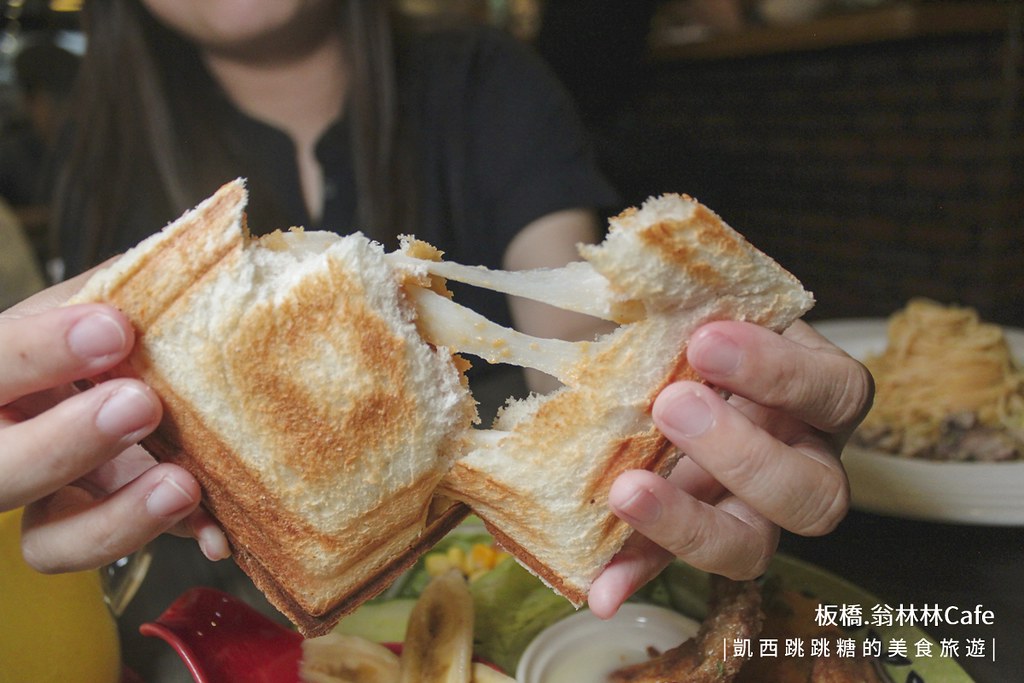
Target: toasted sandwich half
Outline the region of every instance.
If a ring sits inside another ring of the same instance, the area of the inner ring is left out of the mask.
[[[360,235],[344,237],[298,231],[251,240],[244,225],[245,187],[235,181],[89,280],[75,301],[107,301],[124,311],[138,331],[136,350],[115,373],[140,377],[154,388],[166,406],[163,423],[143,444],[159,459],[181,465],[193,473],[203,486],[205,504],[227,533],[237,562],[276,606],[308,634],[323,631],[344,612],[377,593],[467,513],[463,505],[435,503],[435,489],[453,463],[476,409],[455,358],[423,341],[415,327],[415,314],[381,248]]]
[[[158,458],[190,469],[203,486],[204,503],[226,531],[239,564],[267,596],[306,636],[327,632],[343,614],[376,595],[472,509],[517,559],[576,605],[584,603],[591,582],[623,544],[631,530],[608,510],[606,493],[615,477],[625,469],[644,468],[666,476],[679,455],[654,427],[649,412],[659,390],[676,379],[696,377],[685,362],[685,342],[696,327],[712,319],[744,319],[781,331],[814,303],[797,280],[696,201],[678,194],[659,197],[614,219],[604,243],[580,248],[583,261],[558,269],[509,273],[445,262],[431,246],[410,237],[392,254],[359,233],[347,236],[298,230],[252,239],[245,228],[246,189],[239,179],[92,277],[73,302],[109,302],[124,311],[139,333],[134,353],[111,374],[140,377],[155,389],[165,404],[165,420],[143,444]],[[453,301],[444,281],[458,280],[616,322],[615,331],[589,342],[537,339],[496,325]],[[557,377],[564,386],[551,394],[510,401],[491,428],[479,428],[463,354],[535,368]]]
[[[680,455],[654,427],[650,411],[659,391],[674,380],[700,380],[686,362],[686,341],[697,327],[712,320],[747,320],[780,332],[813,306],[813,299],[795,278],[696,201],[682,195],[664,195],[613,218],[605,241],[580,249],[585,262],[563,271],[561,287],[548,286],[547,291],[574,291],[577,279],[604,282],[584,289],[587,313],[625,323],[593,343],[577,344],[577,355],[562,354],[561,365],[551,369],[566,386],[550,394],[509,403],[489,432],[475,431],[468,452],[458,459],[441,488],[468,505],[522,563],[577,606],[585,602],[591,583],[632,533],[630,527],[610,513],[606,498],[614,478],[628,469],[645,469],[667,476]]]

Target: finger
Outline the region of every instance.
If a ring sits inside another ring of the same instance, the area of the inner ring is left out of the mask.
[[[82,489],[71,486],[26,507],[23,524],[22,549],[26,561],[37,570],[52,573],[90,569],[112,562],[133,552],[189,515],[200,502],[200,488],[194,478],[183,469],[169,464],[160,464],[148,470],[137,479],[105,499],[97,500]]]
[[[98,499],[124,486],[155,465],[153,457],[140,446],[136,445],[121,453],[115,458],[104,463],[84,477],[76,481],[75,485],[91,490]],[[215,560],[223,559],[230,556],[231,552],[226,536],[212,516],[200,506],[168,531],[179,536],[196,538],[204,554],[208,559]]]
[[[114,308],[96,303],[50,310],[22,318],[0,317],[0,405],[5,405],[22,396],[95,375],[112,367],[126,356],[134,342],[133,330],[126,318]]]
[[[588,598],[588,606],[599,618],[610,618],[624,602],[642,586],[659,574],[675,556],[698,569],[738,579],[756,578],[764,572],[778,543],[778,528],[731,495],[715,505],[704,503],[649,472],[631,471],[619,476],[611,489],[609,503],[618,516],[638,530],[592,584]]]
[[[156,465],[154,458],[140,446],[136,445],[127,449],[116,457],[103,463],[85,476],[75,481],[74,485],[92,494],[94,498],[102,498],[128,484]],[[224,533],[210,514],[200,506],[167,531],[178,536],[195,538],[205,556],[214,561],[229,557],[231,553],[230,546]]]
[[[204,508],[199,507],[169,531],[176,535],[195,538],[204,556],[211,560],[216,561],[230,557],[231,549],[226,535],[210,514]]]
[[[775,523],[793,532],[805,535],[819,535],[829,532],[845,516],[849,498],[848,480],[837,458],[830,454],[830,446],[819,436],[807,429],[793,444],[784,443],[756,425],[709,387],[695,382],[681,382],[669,386],[660,393],[653,406],[652,417],[662,433],[724,487]]]
[[[4,429],[4,444],[3,477],[0,481],[0,509],[11,509],[47,495],[84,476],[141,439],[159,424],[161,413],[160,401],[149,387],[137,380],[121,379],[105,382],[87,391],[69,398],[42,414]]]
[[[588,593],[588,606],[595,615],[602,619],[610,619],[627,599],[664,569],[673,558],[671,553],[638,533],[634,533],[627,541],[620,551],[593,582]]]
[[[778,409],[828,433],[847,435],[860,421],[870,406],[873,390],[871,376],[864,366],[828,342],[799,320],[782,336],[753,324],[723,321],[702,326],[691,338],[687,352],[688,362],[702,377],[715,385],[767,407]]]
[[[104,497],[126,485],[157,464],[155,459],[140,445],[133,445],[121,452],[115,457],[104,462],[84,476],[74,481],[75,485],[89,490],[98,498]]]
[[[777,527],[730,495],[713,505],[702,501],[652,473],[640,469],[623,473],[615,481],[609,492],[609,504],[615,513],[639,532],[674,556],[698,568],[738,579],[755,577],[763,573],[775,549],[778,538]],[[661,568],[655,564],[647,569],[655,572]]]

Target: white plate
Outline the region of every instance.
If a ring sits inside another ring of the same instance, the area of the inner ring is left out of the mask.
[[[842,457],[850,480],[853,507],[865,511],[892,516],[943,522],[996,525],[1024,525],[1024,462],[992,463],[950,463],[907,459],[848,445]],[[813,323],[817,330],[852,356],[860,360],[871,354],[883,352],[886,345],[887,320],[871,318],[831,320]],[[1024,329],[1005,328],[1006,337],[1017,359],[1024,358]]]
[[[650,659],[649,647],[661,652],[676,646],[697,634],[699,623],[674,611],[654,605],[627,603],[610,620],[601,620],[586,610],[554,623],[539,634],[524,651],[517,668],[516,679],[517,683],[599,683],[606,680],[608,674],[621,667]]]

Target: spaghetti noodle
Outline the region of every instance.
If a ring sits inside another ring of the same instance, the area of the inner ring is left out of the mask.
[[[974,308],[946,306],[925,299],[915,299],[889,319],[887,349],[882,354],[867,358],[865,363],[875,377],[877,398],[860,431],[860,441],[909,457],[955,457],[959,459],[981,459],[970,455],[960,457],[936,455],[936,447],[944,438],[953,423],[962,427],[990,431],[1007,431],[1014,439],[1024,432],[1024,372],[1015,361],[1002,329],[996,325],[982,322]],[[1020,457],[1019,447],[1016,454],[992,459]]]

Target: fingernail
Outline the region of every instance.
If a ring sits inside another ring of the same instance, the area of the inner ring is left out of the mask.
[[[215,528],[206,528],[199,532],[197,539],[198,544],[205,557],[212,561],[218,561],[230,557],[231,553],[230,546],[223,532]]]
[[[195,501],[186,491],[171,478],[164,477],[146,498],[146,508],[149,513],[158,517],[166,517],[171,516],[191,506]]]
[[[150,426],[153,419],[154,409],[150,398],[137,388],[132,386],[125,386],[118,389],[108,397],[98,411],[95,421],[96,427],[103,433],[113,436],[125,436],[132,435]]]
[[[620,507],[620,511],[635,521],[648,524],[656,522],[660,517],[662,508],[660,502],[650,490],[646,489],[639,489]]]
[[[67,343],[70,350],[80,358],[100,358],[121,352],[127,343],[127,338],[121,326],[113,319],[107,315],[98,313],[85,316],[72,326],[67,335]]]
[[[712,374],[716,376],[728,376],[735,372],[740,365],[741,357],[741,351],[732,339],[720,334],[709,334],[700,341],[699,352],[694,359],[698,370],[708,374]]]
[[[674,395],[670,395],[657,405],[659,419],[667,428],[675,431],[687,438],[699,437],[713,425],[713,416],[709,407],[701,397],[692,391],[688,390],[683,390]]]

